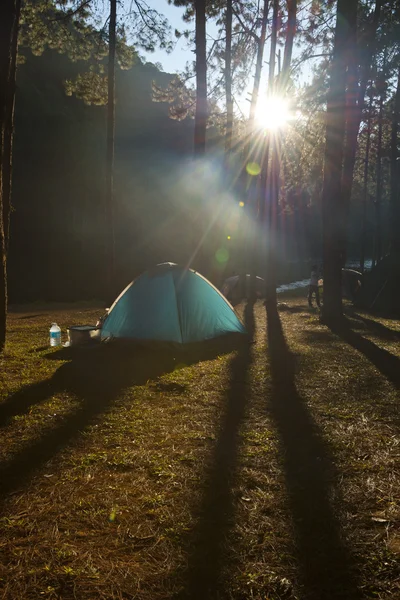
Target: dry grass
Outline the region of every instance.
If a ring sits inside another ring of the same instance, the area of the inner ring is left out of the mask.
[[[5,354],[0,360],[0,422],[2,438],[0,461],[0,599],[79,599],[83,600],[197,598],[206,599],[321,600],[375,598],[400,598],[399,413],[400,364],[400,322],[354,315],[346,328],[335,333],[319,324],[317,313],[307,309],[304,299],[289,297],[279,313],[284,335],[277,315],[269,315],[268,327],[262,303],[255,305],[255,343],[231,354],[187,366],[166,353],[147,351],[116,355],[111,349],[81,350],[73,360],[66,352],[47,349],[47,330],[54,318],[62,326],[95,321],[100,312],[89,307],[12,313],[9,320],[9,340]],[[245,317],[251,327],[252,314],[249,308]]]

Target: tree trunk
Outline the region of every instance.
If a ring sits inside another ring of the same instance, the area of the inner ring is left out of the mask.
[[[400,68],[399,68],[397,80],[397,84],[392,115],[391,134],[391,164],[390,189],[391,211],[391,251],[395,260],[399,265],[400,259],[400,180],[400,164],[398,148],[398,139],[400,115]]]
[[[276,294],[278,265],[277,264],[278,224],[279,201],[280,185],[280,176],[282,157],[282,150],[285,138],[285,133],[276,132],[272,141],[273,147],[270,178],[271,178],[271,184],[269,192],[270,199],[269,222],[269,243],[267,277],[267,299],[270,304],[276,305],[277,298]],[[285,96],[290,76],[290,71],[294,38],[296,26],[297,8],[297,0],[288,0],[288,18],[282,71],[278,63],[278,92],[281,97]],[[271,77],[271,86],[273,85],[274,69],[274,65],[270,63],[272,69],[270,73]],[[273,8],[276,9],[276,19],[278,15],[278,6]],[[271,60],[273,60],[272,53],[272,43],[271,46]],[[275,38],[277,32],[275,26]]]
[[[357,56],[361,54],[357,50],[356,24],[351,29],[349,43],[349,61],[347,99],[347,114],[346,119],[347,123],[346,140],[344,152],[341,195],[347,216],[349,212],[357,145],[357,141],[365,103],[365,96],[367,85],[371,75],[371,65],[376,46],[376,33],[379,22],[383,0],[377,0],[371,22],[364,36],[365,46],[363,55],[363,64],[361,70],[360,86],[359,82]],[[344,257],[346,252],[346,241],[345,236],[342,241],[343,248],[342,250]],[[363,42],[361,38],[359,45]]]
[[[107,230],[106,237],[106,245],[107,253],[106,257],[108,281],[107,297],[115,295],[115,244],[114,221],[114,198],[113,189],[114,167],[115,135],[115,62],[116,40],[116,20],[117,0],[110,0],[109,35],[108,76],[107,128],[106,157],[106,226]]]
[[[254,123],[259,93],[266,36],[269,5],[269,0],[264,0],[263,12],[260,35],[258,43],[255,71],[250,107],[249,118],[247,126],[247,132],[246,141],[244,149],[244,168],[247,164],[251,160],[254,149],[255,133],[255,128]],[[250,298],[255,297],[256,281],[256,273],[257,267],[255,263],[256,242],[253,237],[247,242],[246,253],[245,268],[241,275],[241,290],[245,290],[246,283],[247,263],[248,263],[250,274]],[[254,219],[257,219],[257,207],[250,207],[254,212]],[[249,185],[254,185],[254,181],[253,183]]]
[[[258,44],[254,79],[250,105],[249,124],[248,129],[249,137],[253,135],[254,122],[259,92],[262,68],[263,57],[266,38],[267,23],[269,6],[269,0],[264,0],[263,15],[261,26],[260,36]]]
[[[361,272],[364,273],[365,267],[366,240],[367,214],[368,190],[369,162],[371,139],[371,123],[372,101],[372,93],[370,99],[367,126],[367,136],[365,157],[364,166],[363,196],[362,230],[361,245],[361,251],[360,264]]]
[[[274,227],[274,208],[272,199],[275,194],[276,182],[274,170],[276,167],[276,148],[273,144],[272,151],[272,159],[270,162],[271,138],[271,134],[267,130],[265,141],[262,165],[260,187],[260,220],[263,233],[263,242],[266,246],[266,302],[269,307],[276,306],[276,264],[275,243],[276,239]],[[267,95],[273,95],[275,86],[276,47],[277,41],[277,31],[279,8],[279,0],[273,0],[273,12],[272,23]],[[271,142],[274,144],[274,137]]]
[[[279,204],[281,157],[284,139],[284,135],[277,132],[272,141],[273,145],[270,172],[270,185],[267,191],[269,198],[269,218],[267,264],[267,280],[266,284],[267,294],[267,301],[269,305],[276,305],[277,269],[278,218]],[[288,0],[288,19],[282,69],[278,68],[278,92],[281,96],[285,95],[289,79],[295,31],[296,27],[297,7],[297,0]],[[274,1],[274,26],[272,31],[269,79],[269,86],[272,90],[274,86],[275,61],[277,30],[277,22],[279,7],[279,2]]]
[[[273,92],[276,58],[277,33],[277,29],[279,10],[279,0],[273,0],[273,12],[271,34],[270,57],[269,65],[268,84],[268,93],[271,95]]]
[[[346,211],[341,192],[342,169],[344,150],[346,115],[345,93],[346,89],[346,74],[349,58],[349,52],[352,48],[353,33],[356,27],[357,17],[357,0],[338,0],[334,46],[327,98],[326,127],[326,140],[324,160],[324,173],[322,199],[323,237],[324,285],[324,294],[323,317],[326,322],[342,318],[342,304],[341,273],[343,257],[342,252],[342,242],[346,225]]]
[[[225,82],[226,104],[226,131],[225,148],[226,156],[228,157],[231,151],[232,146],[233,128],[233,106],[232,83],[232,13],[232,0],[227,0],[226,13],[226,35],[225,58]]]
[[[284,51],[284,56],[283,60],[282,73],[280,78],[281,82],[281,88],[286,88],[290,74],[290,70],[292,57],[294,37],[296,28],[297,8],[297,0],[287,0],[288,14],[287,30]]]
[[[206,0],[195,0],[195,28],[196,50],[196,101],[194,131],[194,153],[195,157],[204,157],[206,146],[207,102],[207,70],[206,47]]]
[[[8,252],[11,203],[12,167],[12,153],[14,125],[14,114],[16,83],[16,71],[18,48],[18,37],[20,13],[21,5],[19,0],[15,4],[15,16],[12,34],[11,51],[11,61],[9,75],[9,79],[6,92],[7,94],[3,144],[2,169],[2,192],[3,214],[3,222],[5,243],[6,255]]]
[[[266,207],[268,192],[268,182],[270,150],[270,135],[268,131],[266,133],[261,166],[260,194],[259,207],[259,218],[261,223],[265,222],[267,207]],[[274,86],[276,55],[277,31],[277,26],[279,7],[279,0],[273,0],[273,10],[271,32],[271,39],[268,80],[267,96],[273,94]]]
[[[6,337],[7,297],[7,272],[6,249],[6,238],[4,218],[3,191],[5,185],[7,191],[7,179],[11,174],[12,157],[10,144],[7,137],[12,134],[7,127],[10,113],[10,103],[14,103],[15,88],[10,91],[10,86],[15,79],[15,72],[16,60],[13,55],[17,47],[17,40],[13,41],[18,31],[20,7],[20,0],[3,0],[0,4],[0,352],[4,349]]]
[[[377,171],[376,200],[375,204],[376,210],[376,219],[375,242],[375,260],[377,264],[382,259],[382,238],[381,215],[382,193],[382,146],[383,124],[384,89],[382,89],[380,93],[379,101],[378,124],[377,155]],[[382,83],[383,81],[383,73],[382,75]]]

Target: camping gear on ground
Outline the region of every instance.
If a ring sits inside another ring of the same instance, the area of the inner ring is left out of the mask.
[[[217,289],[206,279],[194,270],[181,267],[173,263],[163,263],[144,273],[127,286],[111,307],[100,331],[102,340],[113,339],[160,342],[170,342],[180,345],[185,345],[223,337],[229,334],[245,334],[246,330],[236,315],[232,307]]]
[[[61,344],[61,329],[56,323],[52,323],[51,327],[49,331],[50,339],[50,346],[57,346]]]
[[[70,346],[83,345],[97,341],[100,341],[100,329],[91,325],[82,325],[78,326],[73,326],[67,329],[68,337],[68,341],[66,345]]]
[[[225,280],[221,288],[222,294],[230,301],[236,302],[242,300],[242,292],[240,284],[240,275],[236,275],[230,277]],[[257,298],[261,298],[265,296],[265,280],[260,277],[256,276],[255,291]],[[247,273],[245,283],[245,297],[248,298],[250,294],[250,274]]]

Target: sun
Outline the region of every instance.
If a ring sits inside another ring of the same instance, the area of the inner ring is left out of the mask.
[[[277,96],[271,96],[269,97],[260,98],[257,104],[256,117],[256,121],[262,129],[277,130],[284,127],[291,118],[288,101],[281,97]]]

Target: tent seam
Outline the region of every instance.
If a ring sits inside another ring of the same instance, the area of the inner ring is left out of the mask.
[[[179,328],[181,337],[181,341],[182,345],[184,343],[183,338],[182,328],[180,314],[179,308],[177,300],[177,296],[178,292],[177,291],[175,278],[173,274],[170,275],[172,275],[175,292],[175,299],[177,312]]]

